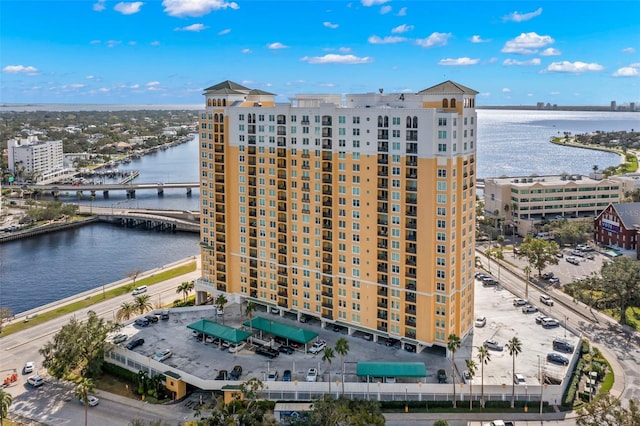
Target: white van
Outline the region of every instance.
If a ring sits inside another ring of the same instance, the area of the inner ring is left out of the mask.
[[[139,294],[145,293],[147,290],[147,286],[139,286],[133,290],[132,295],[135,296]]]

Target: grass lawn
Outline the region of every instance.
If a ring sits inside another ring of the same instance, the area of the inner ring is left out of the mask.
[[[110,374],[104,373],[100,378],[94,381],[96,389],[97,389],[114,394],[133,399],[140,400],[140,397],[134,392],[136,385],[125,381],[118,377]]]

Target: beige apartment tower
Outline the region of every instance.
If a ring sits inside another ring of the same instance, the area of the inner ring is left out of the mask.
[[[241,302],[249,300],[282,313],[315,316],[325,325],[334,323],[378,337],[394,337],[419,349],[433,345],[445,346],[451,332],[462,338],[472,330],[474,317],[475,209],[475,186],[477,121],[475,106],[476,91],[449,80],[416,93],[373,93],[340,95],[318,94],[297,95],[286,103],[277,103],[273,94],[226,81],[205,89],[206,110],[200,114],[200,149],[202,277],[196,283],[198,303],[222,293],[230,300]]]

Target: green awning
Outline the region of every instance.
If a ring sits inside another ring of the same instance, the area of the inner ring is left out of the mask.
[[[251,326],[252,328],[265,332],[303,344],[305,344],[317,338],[318,333],[304,329],[290,326],[273,320],[261,317],[254,317],[251,321],[247,321],[242,324],[247,327]]]
[[[251,334],[248,332],[223,325],[206,319],[202,319],[187,326],[187,328],[191,329],[209,336],[213,336],[232,343],[238,343],[247,339]]]
[[[426,377],[426,368],[424,363],[418,362],[357,362],[357,376],[364,377],[368,376],[373,377]]]

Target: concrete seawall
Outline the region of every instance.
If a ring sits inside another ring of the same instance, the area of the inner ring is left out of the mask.
[[[17,240],[54,232],[76,228],[82,226],[98,221],[97,217],[94,216],[81,219],[76,221],[64,223],[56,223],[48,225],[45,225],[20,231],[13,232],[7,235],[0,236],[0,244],[5,242]]]

